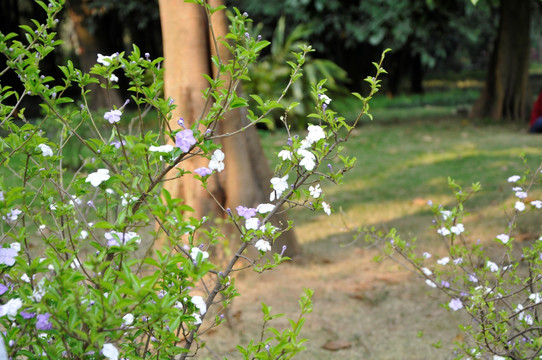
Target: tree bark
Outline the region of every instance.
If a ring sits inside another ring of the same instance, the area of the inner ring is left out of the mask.
[[[494,120],[505,119],[511,121],[521,121],[527,119],[529,104],[528,80],[530,36],[531,0],[500,0],[498,34],[491,55],[484,89],[481,95],[473,107],[470,117],[488,117]]]
[[[177,107],[170,122],[171,129],[178,128],[177,121],[182,116],[187,127],[191,126],[206,110],[201,91],[207,88],[208,84],[202,74],[216,76],[216,70],[211,67],[210,56],[216,54],[204,9],[198,5],[177,0],[160,0],[160,14],[162,23],[165,75],[165,96],[174,99]],[[269,201],[271,171],[262,149],[255,126],[251,127],[242,133],[221,139],[222,150],[225,154],[225,171],[212,175],[208,181],[208,188],[224,208],[234,209],[239,205],[252,207]],[[165,187],[173,197],[181,198],[195,210],[193,215],[200,218],[214,212],[215,216],[225,216],[220,208],[195,179],[190,174],[177,181],[166,182]],[[225,133],[237,130],[248,122],[242,110],[235,109],[225,114],[215,133]],[[301,251],[293,231],[289,231],[280,236],[274,244],[274,250],[281,253],[283,244],[287,246],[285,255],[294,256]],[[214,13],[211,21],[216,36],[223,36],[227,31],[227,22],[224,12]],[[207,166],[208,160],[195,157],[182,163],[183,168],[190,171],[198,167]],[[223,61],[227,61],[230,55],[224,46],[219,46],[218,52]],[[275,224],[288,225],[283,213],[272,219]],[[219,1],[215,1],[212,6],[217,6]]]

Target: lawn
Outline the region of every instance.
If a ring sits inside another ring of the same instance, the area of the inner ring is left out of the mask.
[[[235,359],[233,343],[245,343],[261,331],[261,301],[271,306],[273,310],[294,318],[297,311],[296,298],[305,286],[315,290],[314,311],[308,319],[302,336],[309,338],[307,349],[298,359],[450,359],[454,341],[463,340],[458,324],[465,319],[461,313],[448,312],[439,305],[448,301],[442,295],[426,286],[419,278],[390,260],[377,264],[371,259],[380,252],[356,237],[358,227],[374,226],[378,229],[398,228],[403,237],[418,237],[420,251],[429,250],[437,258],[444,253],[441,239],[433,228],[429,200],[447,207],[454,206],[454,198],[448,186],[448,176],[467,189],[474,182],[481,182],[482,190],[466,204],[470,213],[464,220],[467,237],[473,241],[479,240],[492,251],[500,250],[491,240],[505,229],[515,201],[512,186],[507,180],[509,176],[524,173],[529,167],[535,169],[542,159],[541,136],[529,134],[517,125],[471,121],[456,115],[410,118],[409,109],[405,109],[402,118],[365,123],[355,131],[355,135],[346,146],[345,152],[358,158],[358,165],[347,174],[343,185],[323,184],[324,192],[334,211],[329,217],[324,214],[293,210],[289,216],[294,220],[296,233],[303,246],[303,255],[274,271],[261,275],[247,274],[237,283],[243,296],[234,302],[231,312],[234,316],[233,329],[221,329],[211,336],[208,346],[214,360],[219,353]],[[539,214],[531,212],[522,217],[513,233],[519,241],[532,241],[538,238],[540,231]],[[284,133],[261,133],[263,144],[272,164],[277,160],[275,154],[282,145]],[[541,190],[532,190],[528,199],[542,198]],[[287,326],[284,319],[275,323],[280,328]]]

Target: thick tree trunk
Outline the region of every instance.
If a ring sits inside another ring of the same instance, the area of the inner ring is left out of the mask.
[[[107,51],[106,47],[102,42],[105,37],[97,36],[89,30],[87,22],[91,15],[91,11],[87,4],[87,0],[70,0],[68,3],[69,7],[68,12],[74,28],[74,34],[77,44],[76,53],[79,59],[80,65],[83,71],[88,72],[93,65],[96,64],[98,52],[104,55],[110,55]],[[93,111],[102,108],[110,108],[114,105],[119,106],[123,104],[119,92],[115,89],[105,89],[97,84],[92,84],[88,86],[91,91],[90,107]],[[118,31],[116,36],[121,36]],[[104,79],[99,80],[104,82]]]
[[[471,117],[487,117],[497,120],[503,119],[517,121],[525,120],[528,116],[529,99],[528,94],[528,79],[530,35],[531,0],[500,0],[500,16],[498,33],[491,56],[484,90],[471,111]]]
[[[178,106],[169,125],[173,128],[178,128],[177,121],[182,116],[188,127],[195,122],[206,109],[201,91],[209,86],[202,74],[216,75],[216,69],[211,69],[210,56],[216,53],[204,10],[198,5],[177,0],[160,0],[160,5],[165,63],[165,96],[173,98]],[[269,201],[271,172],[263,151],[255,127],[251,127],[241,134],[221,139],[222,149],[225,154],[225,170],[209,178],[208,188],[224,207],[234,210],[239,205],[252,207]],[[221,216],[225,215],[198,182],[188,175],[176,182],[171,181],[164,184],[173,197],[181,198],[195,209],[195,217],[201,217],[210,213]],[[225,133],[239,129],[247,120],[242,111],[236,109],[227,113],[217,128],[217,133]],[[289,231],[281,236],[274,245],[274,249],[280,252],[283,244],[287,245],[286,255],[293,256],[299,253],[300,249],[293,232]],[[222,36],[226,33],[227,24],[224,12],[214,14],[212,19],[215,36]],[[208,160],[194,158],[183,163],[183,168],[190,170],[207,165]],[[222,45],[218,50],[223,61],[227,61],[229,54]],[[273,220],[286,226],[284,215],[279,215]]]

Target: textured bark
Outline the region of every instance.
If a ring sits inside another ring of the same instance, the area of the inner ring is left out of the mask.
[[[87,0],[70,0],[68,9],[69,17],[73,24],[74,32],[73,36],[75,37],[77,45],[76,51],[82,71],[88,72],[92,66],[96,63],[98,53],[105,55],[111,55],[106,51],[106,47],[102,42],[103,36],[97,36],[89,30],[87,22],[91,15],[91,11],[87,4]],[[92,84],[87,87],[91,90],[91,96],[89,105],[92,110],[96,110],[102,108],[110,108],[114,105],[119,106],[123,104],[120,95],[116,89],[105,89],[97,84]]]
[[[529,99],[528,86],[529,53],[530,45],[530,38],[531,0],[500,0],[500,16],[498,33],[491,56],[484,90],[472,109],[471,117],[487,117],[497,120],[505,119],[515,121],[525,120],[528,116]]]
[[[198,5],[175,0],[160,0],[165,63],[165,96],[173,98],[178,106],[169,125],[173,128],[178,128],[177,121],[182,116],[187,125],[193,124],[205,110],[201,91],[209,86],[202,74],[216,76],[216,70],[210,66],[210,56],[216,53],[204,10]],[[224,208],[234,209],[239,205],[251,207],[269,200],[271,171],[263,152],[255,127],[251,127],[242,133],[221,139],[222,149],[225,154],[225,170],[210,177],[208,187]],[[198,182],[188,175],[177,181],[166,182],[165,187],[174,197],[183,199],[194,208],[196,217],[201,217],[210,213],[219,216],[225,215]],[[225,133],[235,131],[248,121],[241,109],[235,109],[225,114],[215,133]],[[287,245],[286,255],[293,256],[299,253],[299,246],[293,232],[289,231],[281,236],[274,245],[274,249],[280,252],[283,244]],[[227,22],[224,12],[214,13],[212,19],[215,36],[223,36],[227,30]],[[207,165],[208,159],[193,158],[182,163],[183,168],[190,170]],[[223,46],[219,46],[218,52],[223,61],[227,61],[229,54]],[[286,218],[282,214],[277,216],[273,223],[282,222],[286,227]]]

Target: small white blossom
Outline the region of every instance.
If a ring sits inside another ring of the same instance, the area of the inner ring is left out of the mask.
[[[434,282],[428,279],[426,279],[425,282],[427,285],[433,288],[436,288],[437,286]]]
[[[432,255],[430,253],[426,252],[425,251],[422,255],[424,259],[428,259],[432,257]]]
[[[191,255],[192,260],[196,261],[200,253],[202,254],[201,257],[201,261],[202,261],[206,260],[209,256],[208,252],[204,251],[197,247],[193,247],[191,250],[190,257]]]
[[[92,173],[88,175],[85,181],[86,182],[90,182],[92,186],[96,187],[100,185],[102,182],[106,181],[110,178],[109,171],[108,169],[98,169],[97,171]]]
[[[201,315],[203,315],[206,313],[207,309],[206,303],[205,303],[204,299],[200,296],[193,296],[191,300],[191,302],[197,307],[200,312]]]
[[[133,314],[129,313],[123,316],[123,325],[127,326],[132,325],[134,321],[134,317]]]
[[[103,346],[102,351],[102,353],[107,359],[112,360],[118,360],[119,356],[119,352],[115,346],[113,344],[109,343],[105,343]]]
[[[515,194],[516,197],[520,199],[524,199],[527,198],[528,195],[527,192],[523,191],[516,191]]]
[[[285,176],[281,178],[277,177],[272,178],[270,181],[273,188],[273,191],[270,196],[270,201],[274,201],[275,199],[279,199],[283,192],[287,190],[289,186],[288,185],[287,180],[289,175],[287,173]]]
[[[18,209],[12,209],[7,215],[2,218],[8,222],[15,222],[18,218],[19,215],[22,214],[22,211]]]
[[[149,149],[150,152],[155,152],[168,153],[174,150],[174,146],[173,146],[169,144],[165,144],[167,145],[155,146],[150,146]]]
[[[261,239],[257,241],[254,246],[255,246],[257,250],[261,251],[266,252],[271,250],[271,246],[269,242],[265,240]]]
[[[439,229],[438,228],[437,233],[443,236],[445,236],[450,235],[450,231],[447,228],[443,227]]]
[[[258,229],[260,225],[260,220],[257,218],[253,217],[246,220],[245,225],[246,229],[249,230],[258,230]]]
[[[446,257],[442,258],[436,261],[440,265],[444,265],[448,264],[450,259],[448,258],[450,257]]]
[[[514,175],[508,178],[508,182],[510,182],[514,183],[520,180],[522,178],[518,175]]]
[[[81,230],[79,238],[82,240],[85,240],[88,236],[88,232],[85,230]]]
[[[538,304],[542,302],[542,297],[540,293],[532,293],[531,295],[530,293],[529,299],[533,301],[536,304]]]
[[[450,231],[455,234],[458,235],[460,235],[465,229],[463,224],[458,224],[456,225],[451,227]]]
[[[505,244],[509,241],[509,237],[508,235],[503,233],[504,234],[500,234],[495,237],[502,242],[504,244]]]
[[[291,151],[286,150],[282,150],[278,153],[278,157],[282,159],[283,161],[288,160],[292,161],[292,156],[293,156]]]
[[[110,74],[112,75],[109,77],[110,82],[118,82],[119,78],[114,74]]]
[[[267,203],[261,203],[263,204],[259,204],[256,208],[256,211],[261,214],[269,213],[270,212],[274,210],[275,206],[275,205]]]
[[[309,143],[312,144],[322,139],[325,139],[325,133],[322,127],[321,127],[317,125],[309,125],[308,128],[308,134],[306,138]]]
[[[114,57],[117,55],[115,54],[109,56],[105,56],[101,54],[97,54],[97,62],[105,66],[109,66],[113,60],[113,56]]]
[[[538,200],[534,200],[533,202],[532,200],[530,204],[538,209],[541,209],[542,207],[542,201]]]
[[[37,146],[42,152],[42,156],[46,157],[53,156],[53,152],[51,148],[47,145],[42,143]]]
[[[19,298],[15,298],[17,299],[11,299],[5,304],[0,306],[0,317],[6,316],[7,315],[10,320],[13,320],[22,306],[23,304],[21,299]]]
[[[325,213],[329,216],[331,215],[331,209],[330,205],[325,202],[322,202],[322,206]]]
[[[421,268],[421,270],[425,275],[429,276],[433,274],[431,270],[425,267]]]
[[[27,283],[30,283],[31,281],[30,277],[25,273],[19,278],[23,281]]]
[[[452,214],[452,212],[448,210],[441,210],[441,215],[443,219],[443,220],[447,220]]]
[[[497,272],[499,269],[497,265],[493,262],[488,260],[486,264],[490,271],[493,272]]]
[[[316,184],[315,186],[311,186],[309,187],[309,191],[311,196],[316,199],[317,198],[321,195],[322,191],[320,184]]]
[[[316,161],[316,159],[315,155],[311,152],[307,150],[303,149],[299,149],[297,152],[301,157],[301,161],[300,159],[299,165],[304,167],[307,171],[309,171],[313,170],[316,165],[315,159]]]
[[[524,211],[525,209],[525,204],[523,202],[519,201],[518,200],[515,204],[515,209],[520,212]]]
[[[194,324],[197,325],[201,324],[202,323],[201,316],[199,314],[195,313],[191,315],[195,318]]]
[[[212,170],[216,170],[217,172],[221,172],[224,168],[225,167],[224,163],[225,155],[220,149],[218,149],[214,151],[214,152],[209,163],[208,168]]]
[[[10,243],[10,248],[15,250],[18,253],[21,249],[21,244],[17,242],[13,242],[15,243]]]

